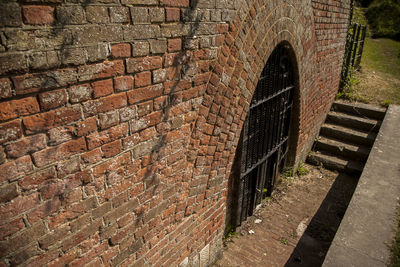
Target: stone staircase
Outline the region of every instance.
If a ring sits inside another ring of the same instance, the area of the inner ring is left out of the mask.
[[[361,174],[385,115],[386,109],[364,104],[350,104],[337,101],[333,103],[331,110],[328,114],[325,122],[322,126],[320,130],[319,136],[313,145],[313,149],[307,158],[307,162],[316,165],[323,165],[325,168],[342,172],[357,176]]]

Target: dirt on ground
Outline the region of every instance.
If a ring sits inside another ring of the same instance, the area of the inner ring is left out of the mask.
[[[220,267],[227,266],[231,267],[236,266],[321,266],[338,227],[357,184],[357,178],[342,174],[335,173],[322,168],[309,165],[303,165],[310,173],[300,176],[283,178],[274,190],[272,196],[262,201],[253,215],[243,222],[241,227],[237,228],[235,233],[231,233],[230,238],[225,240],[222,256],[213,266]]]

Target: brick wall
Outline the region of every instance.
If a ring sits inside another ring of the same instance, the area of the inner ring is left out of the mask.
[[[347,26],[350,0],[254,0],[19,0],[0,2],[0,266],[16,265],[43,266],[100,266],[145,266],[204,265],[214,260],[221,246],[226,208],[227,183],[241,129],[258,77],[274,47],[281,41],[289,41],[294,51],[298,67],[298,88],[296,128],[298,132],[294,146],[296,163],[304,158],[333,99],[338,87]]]

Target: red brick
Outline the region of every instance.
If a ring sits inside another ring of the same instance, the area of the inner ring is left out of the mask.
[[[96,114],[101,113],[121,108],[127,105],[126,94],[124,93],[117,93],[119,94],[114,94],[106,97],[100,98],[96,100],[86,102],[83,104],[83,108],[86,115],[87,116],[98,115]]]
[[[81,155],[82,160],[84,163],[91,164],[95,163],[101,160],[102,156],[102,153],[100,148],[98,148],[93,150],[92,150]]]
[[[131,48],[130,44],[126,43],[121,43],[123,44],[118,44],[112,45],[111,50],[112,56],[115,58],[119,58],[130,57],[131,55]]]
[[[188,7],[189,5],[189,0],[161,0],[160,3],[161,4],[166,6],[181,7]]]
[[[107,143],[109,143],[118,139],[120,139],[127,136],[129,131],[127,122],[122,124],[118,125],[98,133],[94,133],[86,137],[87,139],[88,146],[89,150],[93,150],[92,149]]]
[[[15,158],[21,157],[29,153],[35,152],[45,148],[46,146],[46,135],[44,134],[37,134],[39,135],[29,136],[27,137],[19,140],[6,146],[7,155],[10,157]]]
[[[174,39],[168,39],[168,52],[173,52],[180,51],[182,48],[182,39],[178,38]]]
[[[180,21],[180,9],[178,8],[166,8],[166,20],[167,22]]]
[[[86,143],[83,137],[76,140],[72,140],[55,147],[53,147],[37,152],[33,154],[33,158],[36,166],[41,167],[59,160],[64,159],[75,154],[80,153],[86,151]]]
[[[113,83],[112,79],[106,79],[108,80],[97,81],[92,83],[93,92],[94,98],[97,98],[109,95],[113,92]]]
[[[74,157],[68,160],[57,164],[57,168],[58,178],[62,178],[70,174],[80,171],[80,158],[78,157]]]
[[[108,78],[123,74],[124,74],[125,70],[125,68],[122,60],[116,60],[112,61],[108,61],[101,63],[90,65],[82,66],[78,68],[78,77],[79,81],[86,81],[95,79]]]
[[[152,57],[132,58],[127,59],[127,72],[129,73],[133,73],[145,71],[149,70],[158,69],[162,67],[162,58],[158,56],[154,56]]]
[[[81,181],[83,184],[87,184],[87,183],[91,182],[92,178],[91,172],[90,170],[86,170],[84,171],[83,171],[76,173],[75,177],[76,179]]]
[[[74,121],[78,121],[81,117],[81,111],[79,105],[74,106],[66,107],[31,116],[23,119],[23,123],[26,128],[26,133],[30,134],[47,130],[56,127],[67,124]]]
[[[133,89],[134,84],[134,80],[132,76],[120,76],[114,78],[114,88],[117,92],[130,90]]]
[[[49,6],[44,6],[28,5],[22,7],[22,12],[24,20],[25,23],[35,25],[45,25],[52,24],[54,21],[54,8]]]
[[[23,228],[25,227],[25,225],[22,218],[18,218],[16,219],[11,221],[7,223],[0,226],[0,238],[2,241],[6,237],[17,232]]]
[[[140,87],[147,86],[151,84],[151,72],[147,71],[145,72],[137,73],[135,76],[135,87]]]
[[[57,178],[56,176],[56,172],[54,167],[52,167],[47,169],[39,171],[27,176],[24,176],[22,179],[18,180],[18,184],[22,190],[28,190],[35,189],[39,188],[49,182],[53,181]]]
[[[0,144],[13,140],[15,140],[21,137],[22,135],[21,121],[20,120],[17,120],[13,121],[0,124]]]
[[[69,263],[75,259],[79,257],[79,252],[76,250],[78,249],[72,249],[56,259],[50,262],[47,266],[50,267],[55,267],[68,266]]]
[[[40,111],[38,103],[35,97],[28,97],[22,99],[14,100],[0,103],[0,121],[8,120],[11,119],[16,118],[20,116],[33,114],[38,112]]]
[[[224,33],[228,32],[229,28],[229,24],[225,23],[221,24],[217,24],[216,26],[216,29],[218,33]]]
[[[156,85],[150,86],[132,90],[127,93],[128,95],[128,100],[130,104],[134,104],[147,100],[153,99],[157,97],[162,95],[163,91],[163,87],[160,83]]]
[[[42,110],[47,110],[59,107],[65,105],[67,102],[67,94],[65,89],[58,89],[60,90],[55,90],[43,93],[42,92],[39,96],[40,105]]]
[[[122,149],[121,145],[121,141],[119,140],[117,140],[108,144],[104,145],[101,147],[103,152],[104,157],[109,158],[107,157],[112,157],[120,153],[121,153]]]
[[[0,99],[3,98],[8,98],[12,96],[12,89],[10,80],[7,78],[1,78],[0,81]]]
[[[96,131],[97,129],[97,122],[96,117],[90,117],[86,119],[77,123],[76,128],[76,135],[79,136],[85,136],[92,132]]]
[[[18,215],[36,206],[40,203],[39,196],[37,192],[30,195],[24,196],[20,196],[0,207],[0,220],[3,221],[7,219],[9,219]]]
[[[33,212],[28,213],[28,220],[30,224],[33,224],[39,220],[40,220],[56,212],[60,209],[61,203],[58,197],[53,199],[48,201],[44,203],[40,206],[32,211]]]

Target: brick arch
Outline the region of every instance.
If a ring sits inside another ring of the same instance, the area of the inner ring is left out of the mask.
[[[195,149],[197,155],[193,157],[195,168],[211,168],[206,191],[208,195],[218,194],[218,190],[210,189],[217,186],[224,191],[227,186],[220,186],[221,180],[226,182],[229,175],[240,133],[252,96],[257,84],[258,78],[269,56],[278,43],[286,40],[293,48],[295,62],[305,62],[305,64],[298,64],[298,88],[299,92],[298,103],[298,118],[301,123],[301,111],[303,103],[302,97],[313,86],[313,80],[308,76],[313,73],[315,49],[313,42],[313,17],[311,3],[305,2],[298,11],[290,1],[279,1],[256,1],[249,7],[246,15],[240,20],[242,9],[238,11],[238,16],[230,26],[230,30],[225,34],[225,41],[219,51],[207,88],[192,137],[192,148],[199,146],[204,149]]]

